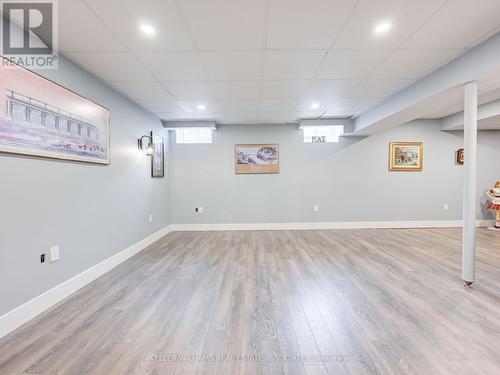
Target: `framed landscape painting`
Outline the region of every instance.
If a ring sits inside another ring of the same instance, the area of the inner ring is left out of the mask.
[[[109,129],[109,110],[37,74],[18,66],[7,69],[0,69],[0,152],[103,164],[110,164]]]
[[[279,173],[279,144],[237,144],[235,147],[235,174],[275,174]]]
[[[422,171],[423,167],[423,142],[391,142],[389,145],[389,171]]]
[[[153,152],[151,160],[152,164],[152,177],[164,177],[164,138],[161,136],[151,131],[151,139],[153,147]]]

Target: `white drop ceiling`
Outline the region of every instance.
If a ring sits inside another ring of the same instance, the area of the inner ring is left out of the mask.
[[[307,118],[347,117],[356,115],[447,63],[500,30],[500,0],[494,0],[187,0],[59,0],[60,49],[63,54],[164,120],[210,119],[222,123],[282,123]],[[382,22],[390,22],[393,28],[385,34],[375,36],[374,27]],[[139,28],[142,23],[152,26],[156,32],[154,36],[144,35]],[[205,110],[197,109],[201,103]]]

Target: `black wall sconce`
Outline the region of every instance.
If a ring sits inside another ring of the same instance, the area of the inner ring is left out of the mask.
[[[138,148],[143,151],[144,151],[146,155],[151,156],[153,153],[153,145],[151,136],[145,135],[138,139]]]

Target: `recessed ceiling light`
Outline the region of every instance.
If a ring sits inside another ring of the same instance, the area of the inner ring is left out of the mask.
[[[204,104],[199,104],[197,107],[198,110],[203,111],[207,108],[206,107]]]
[[[314,103],[311,103],[311,109],[318,109],[320,105],[320,104],[316,102],[312,102]]]
[[[147,24],[141,24],[139,27],[140,30],[146,35],[150,36],[154,36],[156,32],[155,30],[151,25]]]
[[[375,27],[374,32],[374,33],[378,35],[383,34],[387,32],[392,28],[392,24],[389,22],[382,22]]]

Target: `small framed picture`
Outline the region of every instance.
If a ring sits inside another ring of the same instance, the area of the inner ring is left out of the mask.
[[[275,174],[279,173],[279,144],[237,144],[235,147],[235,174]]]
[[[464,163],[464,149],[462,148],[460,149],[458,149],[456,153],[456,163],[459,165],[463,165]]]
[[[423,142],[390,142],[389,147],[389,171],[422,171],[423,167]]]
[[[161,136],[151,131],[151,139],[153,147],[153,151],[151,159],[152,173],[152,177],[164,177],[164,138]]]

